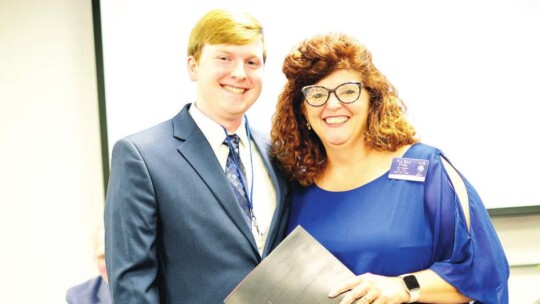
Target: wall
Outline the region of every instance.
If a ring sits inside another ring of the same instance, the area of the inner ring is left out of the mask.
[[[92,229],[101,215],[104,195],[101,160],[91,1],[53,0],[0,0],[0,270],[0,303],[13,304],[44,303],[65,303],[66,288],[98,274],[93,262],[90,238]]]
[[[511,266],[509,283],[510,289],[510,303],[515,304],[531,304],[540,299],[540,267],[540,215],[537,214],[533,215],[507,216],[498,216],[492,218],[493,223],[500,238],[509,262]]]

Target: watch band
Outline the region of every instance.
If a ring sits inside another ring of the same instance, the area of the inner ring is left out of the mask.
[[[420,286],[415,276],[410,274],[407,274],[403,275],[398,276],[401,278],[405,288],[409,294],[410,298],[408,303],[414,303],[418,301],[420,294]]]

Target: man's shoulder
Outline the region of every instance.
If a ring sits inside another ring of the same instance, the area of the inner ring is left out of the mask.
[[[252,137],[257,143],[258,144],[266,146],[269,146],[270,144],[270,137],[268,133],[269,132],[265,132],[257,128],[252,127],[251,126],[250,131]]]
[[[171,133],[172,127],[172,119],[167,120],[152,126],[132,134],[123,138],[132,141],[138,141],[156,138],[165,134]]]
[[[93,294],[98,288],[102,281],[101,277],[98,276],[82,283],[74,286],[68,289],[66,297],[69,303],[75,303],[74,300],[79,300],[85,298],[89,298],[93,296]]]
[[[144,129],[130,135],[126,136],[118,141],[128,141],[141,144],[145,143],[149,143],[154,144],[155,141],[159,141],[168,138],[172,138],[174,130],[174,124],[177,124],[181,122],[185,122],[187,118],[186,114],[189,115],[185,106],[181,111],[171,118]]]

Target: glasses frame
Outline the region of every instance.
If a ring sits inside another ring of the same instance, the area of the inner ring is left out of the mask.
[[[329,89],[323,86],[313,85],[306,86],[301,89],[304,99],[306,103],[313,107],[319,107],[323,106],[327,103],[329,99],[331,94],[333,93],[340,102],[344,104],[350,104],[356,102],[360,97],[362,89],[362,82],[355,81],[351,81],[349,82],[345,82],[339,85],[333,89]],[[353,84],[357,85],[359,89],[359,93],[357,98],[354,100],[349,102],[345,102],[341,100],[336,92],[338,88],[343,87],[341,86],[346,85],[349,84]],[[328,93],[326,100],[322,103],[323,104],[317,105],[311,104],[308,100],[306,96],[307,95],[307,91],[312,88],[320,88],[325,89]]]

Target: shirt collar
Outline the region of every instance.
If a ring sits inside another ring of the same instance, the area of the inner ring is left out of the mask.
[[[216,151],[223,143],[225,139],[225,133],[223,127],[219,124],[207,116],[198,109],[193,103],[189,110],[191,116],[210,144],[213,150]],[[244,117],[242,123],[236,131],[228,134],[237,134],[240,139],[240,145],[246,147],[248,140],[245,124],[245,119]]]

